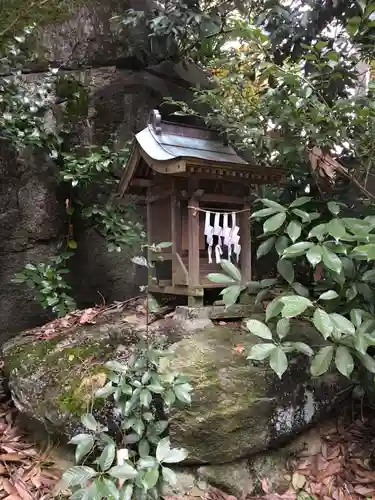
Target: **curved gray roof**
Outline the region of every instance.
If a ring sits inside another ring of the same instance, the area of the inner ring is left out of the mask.
[[[224,144],[216,133],[209,130],[197,127],[193,127],[162,121],[160,114],[156,109],[150,113],[149,123],[147,127],[136,135],[136,139],[141,148],[150,157],[156,161],[165,161],[180,158],[195,158],[211,161],[241,164],[246,164],[247,162],[237,155],[233,148]]]

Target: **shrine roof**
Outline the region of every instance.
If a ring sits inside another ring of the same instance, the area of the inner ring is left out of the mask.
[[[135,136],[137,142],[144,152],[151,158],[156,161],[166,161],[181,158],[194,158],[217,162],[241,164],[246,164],[247,162],[237,155],[233,148],[223,143],[218,134],[213,131],[204,128],[194,127],[163,121],[159,112],[155,110],[151,112],[147,127]]]

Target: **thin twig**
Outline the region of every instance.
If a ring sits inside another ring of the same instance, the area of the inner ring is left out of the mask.
[[[41,7],[49,2],[49,0],[42,0],[38,5],[36,2],[32,2],[26,10],[19,13],[19,15],[1,32],[0,33],[0,37],[2,37],[8,32],[19,22],[22,17],[26,15],[36,6],[40,8]]]

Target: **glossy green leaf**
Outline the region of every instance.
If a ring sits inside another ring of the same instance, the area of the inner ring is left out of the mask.
[[[284,318],[292,318],[297,316],[305,312],[308,307],[312,307],[312,302],[307,298],[300,296],[295,295],[291,296],[281,297],[280,300],[284,305],[281,313]]]
[[[276,214],[281,211],[280,210],[272,208],[264,208],[266,209],[262,209],[251,214],[251,218],[259,218],[268,217],[272,215]]]
[[[261,361],[268,358],[276,347],[274,344],[268,343],[264,343],[262,344],[258,344],[253,346],[250,351],[246,359]]]
[[[269,363],[271,368],[278,376],[281,380],[283,374],[284,374],[288,367],[288,362],[287,357],[284,351],[279,347],[275,347],[275,348],[271,353]]]
[[[295,282],[291,284],[292,289],[296,292],[296,294],[300,295],[304,297],[308,298],[310,294],[308,289],[300,283],[296,282]]]
[[[338,215],[340,211],[340,205],[337,203],[333,201],[331,201],[327,203],[327,206],[330,212],[334,215]]]
[[[286,208],[280,204],[272,200],[266,199],[261,199],[262,203],[268,207],[271,208],[278,210],[280,212],[286,211]]]
[[[223,258],[220,262],[221,267],[225,273],[237,282],[240,282],[242,278],[241,279],[241,274],[239,270],[233,263],[228,260],[224,259]]]
[[[277,297],[271,301],[267,306],[266,310],[266,314],[265,318],[267,323],[271,318],[272,318],[276,316],[280,313],[284,306],[282,302],[279,299],[279,297]]]
[[[322,248],[318,245],[314,245],[314,246],[310,248],[306,254],[307,259],[314,268],[317,264],[321,262],[322,258]]]
[[[229,276],[222,273],[210,273],[207,275],[207,279],[212,282],[221,284],[225,285],[230,284],[234,284],[237,282],[233,278]]]
[[[156,451],[156,457],[159,463],[178,463],[186,459],[188,455],[187,451],[181,448],[176,448],[172,449],[170,443],[169,436],[159,441]]]
[[[175,472],[171,469],[167,467],[162,467],[162,475],[163,479],[167,484],[171,485],[175,485],[177,482],[177,477]]]
[[[322,241],[323,240],[325,235],[327,232],[327,225],[325,224],[320,224],[316,226],[309,232],[308,238],[316,238],[320,241]]]
[[[286,259],[279,259],[277,265],[277,269],[279,273],[288,283],[292,283],[294,280],[294,268],[292,262]]]
[[[279,256],[281,256],[286,248],[290,245],[290,241],[288,237],[284,235],[278,237],[275,244],[275,248]]]
[[[319,296],[319,300],[332,300],[338,297],[338,296],[337,292],[333,290],[330,290],[323,293]]]
[[[93,469],[89,467],[83,466],[74,466],[69,469],[63,474],[62,478],[63,484],[68,488],[78,486],[84,487],[86,485],[87,481],[91,479],[97,475],[97,472]]]
[[[82,415],[81,420],[82,424],[88,429],[92,431],[96,431],[98,427],[98,424],[95,418],[92,414],[89,413]]]
[[[302,227],[300,223],[296,221],[291,221],[288,225],[286,231],[293,243],[300,237],[302,231]]]
[[[329,250],[325,247],[322,247],[322,259],[325,266],[329,269],[337,273],[340,273],[342,269],[342,263],[340,258],[334,253]]]
[[[322,348],[321,348],[311,361],[310,372],[315,377],[320,376],[327,372],[330,367],[333,358],[334,352],[334,346],[327,346]]]
[[[360,245],[354,248],[354,252],[356,252],[361,253],[365,255],[367,259],[367,261],[374,260],[375,258],[375,244],[368,244],[364,245]]]
[[[301,206],[311,201],[312,199],[311,197],[307,197],[306,196],[298,198],[292,202],[289,206],[291,208],[293,208]]]
[[[307,242],[298,242],[286,248],[283,255],[286,257],[295,257],[303,255],[313,246],[313,243]]]
[[[283,344],[283,346],[290,346],[293,350],[306,355],[309,357],[313,356],[314,352],[311,347],[306,344],[307,343],[299,342],[288,342]]]
[[[123,463],[125,464],[115,466],[113,467],[108,471],[109,475],[117,479],[121,479],[125,480],[134,479],[137,475],[138,474],[136,469],[129,463]]]
[[[187,404],[191,403],[191,395],[192,387],[188,384],[182,384],[174,386],[174,390],[177,399],[182,402]]]
[[[357,351],[356,355],[362,364],[366,369],[372,373],[375,373],[375,360],[373,357],[368,354],[362,354],[358,352]]]
[[[263,256],[269,253],[273,248],[275,244],[276,238],[274,235],[273,237],[269,238],[261,243],[258,248],[257,251],[257,257],[258,259]]]
[[[346,232],[345,227],[342,222],[338,219],[333,219],[327,224],[326,228],[328,233],[337,240],[345,236]]]
[[[221,293],[222,297],[222,299],[226,307],[229,307],[237,302],[239,295],[241,294],[242,288],[240,285],[231,285],[223,290]]]
[[[330,313],[330,318],[333,324],[335,329],[339,332],[344,334],[353,335],[355,334],[355,328],[351,321],[344,317],[344,316],[337,313]]]
[[[279,337],[281,339],[285,338],[289,333],[290,331],[290,320],[287,318],[281,318],[277,323],[276,330]]]
[[[263,225],[263,229],[264,233],[272,232],[277,230],[282,226],[286,219],[286,215],[283,211],[283,213],[279,213],[270,218],[265,221]]]
[[[326,339],[333,333],[334,326],[329,315],[323,309],[317,308],[314,312],[313,319],[313,323],[315,327],[323,336]]]
[[[345,346],[341,345],[337,347],[335,358],[335,363],[338,370],[344,376],[349,378],[354,368],[354,363],[352,355],[350,353],[349,349]]]
[[[257,320],[251,319],[246,322],[246,326],[249,331],[253,334],[263,339],[264,339],[272,340],[272,333],[270,329],[263,323]]]
[[[107,445],[106,445],[101,454],[98,460],[98,463],[101,468],[102,471],[107,471],[112,465],[115,458],[116,450],[116,448],[114,444],[109,444]]]

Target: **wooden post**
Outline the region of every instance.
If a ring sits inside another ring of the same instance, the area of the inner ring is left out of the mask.
[[[150,188],[148,188],[147,199],[147,245],[148,243],[147,252],[148,274],[148,286],[152,285],[156,285],[155,268],[150,266],[154,264],[151,262],[152,258],[152,253],[150,247],[153,243],[153,236],[152,217],[152,213],[151,206],[152,204],[150,200]]]
[[[249,217],[250,217],[250,210],[245,210],[249,208],[249,204],[247,202],[244,206],[245,211],[240,213],[240,242],[241,246],[240,261],[242,280],[246,282],[251,280],[252,272],[251,267],[252,263],[251,254],[251,233]]]
[[[189,199],[188,206],[188,219],[189,241],[188,259],[189,265],[189,287],[195,287],[199,286],[200,275],[199,254],[199,200],[194,196]]]

